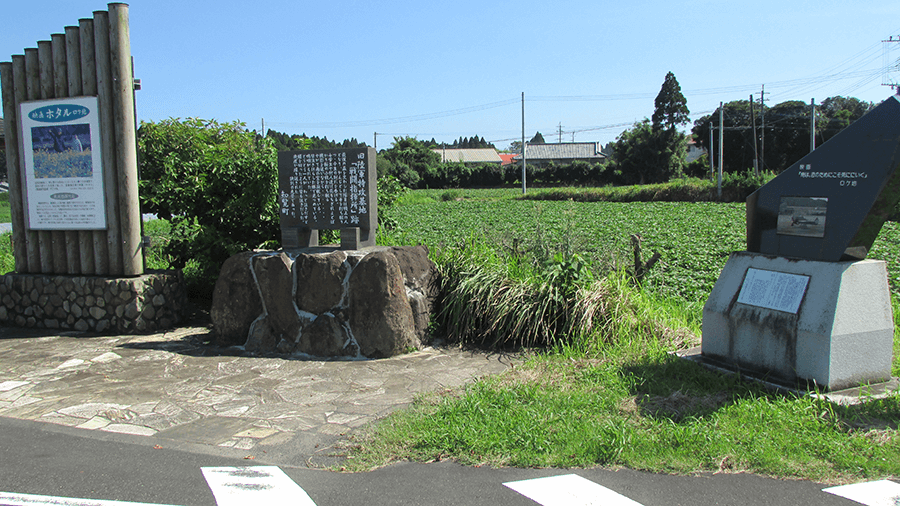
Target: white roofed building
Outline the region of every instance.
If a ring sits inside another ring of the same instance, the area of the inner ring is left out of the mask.
[[[600,144],[596,142],[573,142],[567,143],[526,144],[526,162],[530,165],[538,166],[553,163],[559,165],[570,164],[576,161],[584,161],[590,163],[599,163],[605,160],[607,156],[602,153]],[[521,154],[514,156],[514,161],[521,162]]]

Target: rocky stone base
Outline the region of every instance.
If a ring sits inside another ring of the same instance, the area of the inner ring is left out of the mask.
[[[0,276],[0,323],[22,327],[75,330],[112,334],[128,334],[150,332],[171,328],[181,321],[186,298],[181,271],[157,271],[133,278],[114,278],[79,276],[23,274],[9,274]]]
[[[312,248],[292,258],[283,252],[257,251],[239,253],[225,262],[215,288],[210,314],[217,343],[222,346],[243,345],[246,350],[263,353],[302,354],[317,357],[374,358],[388,357],[419,348],[429,323],[432,304],[437,294],[437,272],[425,246],[412,247],[377,247],[349,251],[326,248]]]

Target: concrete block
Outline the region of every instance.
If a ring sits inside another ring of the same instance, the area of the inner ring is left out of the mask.
[[[879,383],[890,379],[893,338],[893,318],[885,262],[874,260],[846,262],[830,262],[791,259],[747,252],[736,252],[731,255],[703,310],[702,357],[731,369],[744,371],[777,382],[788,384],[814,382],[821,388],[836,390],[868,383]],[[750,268],[809,277],[797,313],[738,302],[739,295]]]

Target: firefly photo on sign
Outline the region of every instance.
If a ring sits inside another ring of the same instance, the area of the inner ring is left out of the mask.
[[[54,178],[91,177],[93,173],[90,131],[90,124],[83,123],[57,126],[31,127],[34,162],[34,176],[39,179]]]

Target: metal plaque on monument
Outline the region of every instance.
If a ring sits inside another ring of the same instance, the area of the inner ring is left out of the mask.
[[[880,230],[900,198],[900,97],[892,96],[747,198],[747,251],[732,253],[704,308],[701,359],[729,368],[784,384],[809,386],[835,390],[890,380],[893,339],[893,322],[886,263],[866,258]]]
[[[375,245],[377,215],[376,154],[373,148],[284,151],[278,153],[280,222],[282,235],[282,247],[289,251],[318,246],[318,230],[341,230],[341,249],[352,250]]]

